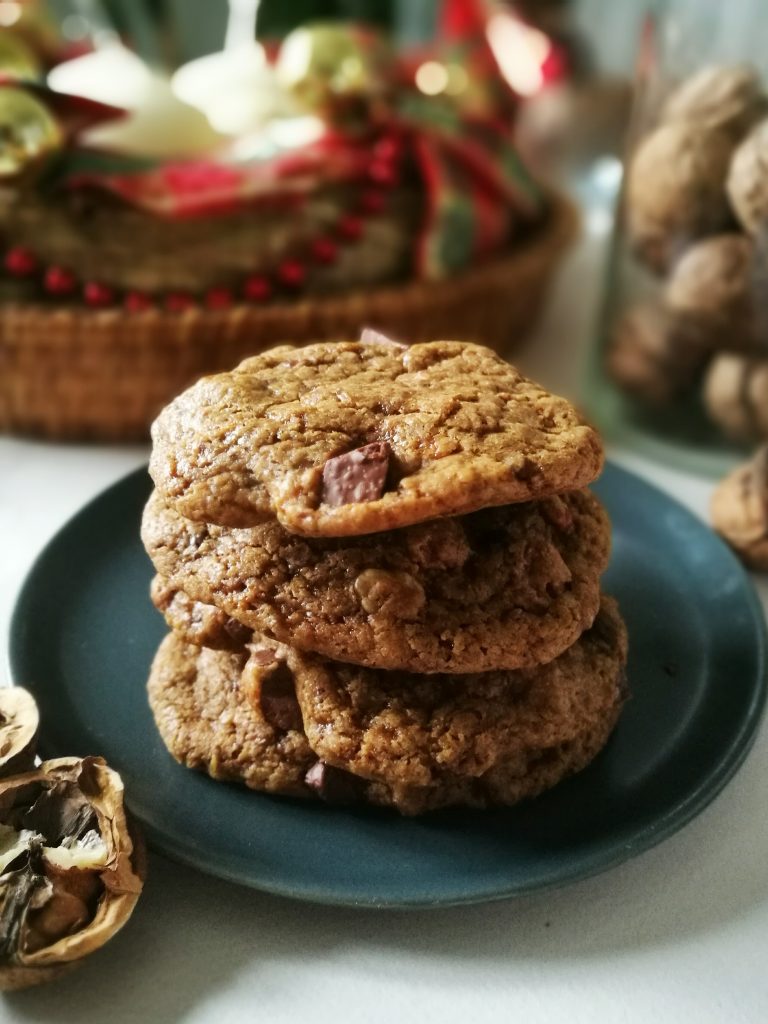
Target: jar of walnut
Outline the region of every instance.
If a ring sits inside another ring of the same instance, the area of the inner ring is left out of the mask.
[[[666,440],[708,446],[717,438],[747,443],[768,437],[768,417],[761,412],[762,381],[768,379],[768,57],[754,30],[757,5],[746,0],[670,0],[660,13],[648,17],[639,55],[635,107],[628,139],[602,327],[602,373],[614,395],[619,414],[646,432],[664,435]]]

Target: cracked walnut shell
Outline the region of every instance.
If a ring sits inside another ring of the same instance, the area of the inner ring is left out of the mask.
[[[50,980],[81,962],[83,958],[106,943],[128,920],[142,890],[144,873],[144,847],[130,829],[124,812],[122,779],[101,758],[66,758],[44,762],[33,771],[0,780],[0,990],[19,989]]]
[[[0,778],[31,769],[34,763],[39,722],[38,710],[32,695],[20,687],[2,687],[0,691]]]

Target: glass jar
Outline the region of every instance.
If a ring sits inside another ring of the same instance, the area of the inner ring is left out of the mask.
[[[648,10],[638,52],[634,109],[629,130],[621,192],[610,254],[593,398],[598,419],[608,436],[640,444],[645,450],[700,470],[718,472],[740,446],[768,438],[768,56],[768,27],[760,0],[669,0]]]

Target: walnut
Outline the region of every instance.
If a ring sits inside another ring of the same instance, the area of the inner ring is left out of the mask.
[[[761,79],[755,69],[745,65],[712,65],[703,68],[683,81],[668,98],[662,110],[661,120],[665,122],[676,121],[690,121],[731,132],[736,137],[741,137],[758,120],[768,112],[768,101],[763,90]]]
[[[733,155],[727,179],[727,192],[738,219],[745,229],[752,234],[758,234],[768,219],[768,119],[760,122],[750,133],[738,147]]]
[[[768,309],[764,306],[765,282],[758,281],[758,264],[755,260],[755,246],[751,239],[741,234],[729,233],[702,240],[690,247],[676,264],[667,282],[664,297],[666,306],[679,330],[691,345],[700,349],[747,350],[757,348],[768,335]]]
[[[0,777],[30,770],[34,764],[39,718],[37,706],[31,694],[19,687],[0,688]]]
[[[99,948],[127,922],[142,890],[144,871],[144,847],[128,826],[123,805],[123,789],[120,777],[99,758],[65,758],[44,762],[33,771],[0,780],[0,990],[17,989],[44,982],[77,965],[88,954]]]
[[[471,554],[465,531],[461,522],[453,517],[415,525],[406,529],[407,550],[418,566],[428,569],[462,569]]]
[[[361,573],[355,580],[354,587],[364,611],[371,614],[383,612],[396,618],[406,620],[416,618],[423,607],[426,599],[423,589],[416,579],[406,572],[369,569]]]
[[[690,243],[698,238],[723,231],[732,223],[732,217],[724,187],[735,143],[729,132],[683,121],[661,125],[643,140],[629,163],[626,193],[626,209],[630,241],[638,256],[655,272],[664,272]]]
[[[725,539],[748,566],[759,571],[768,571],[768,445],[763,445],[748,462],[737,468],[722,481],[713,493],[710,509],[713,528]]]
[[[722,353],[713,360],[708,370],[704,384],[704,402],[709,415],[725,434],[737,441],[754,441],[768,438],[768,355],[752,356],[735,353]]]
[[[655,303],[644,303],[629,309],[615,326],[607,355],[607,371],[623,390],[654,405],[665,405],[692,388],[698,379],[704,360],[702,353],[689,345],[684,337],[675,332],[673,323],[663,308]]]

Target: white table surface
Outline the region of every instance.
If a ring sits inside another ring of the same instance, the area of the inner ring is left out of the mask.
[[[723,792],[699,817],[666,842],[620,867],[563,889],[485,906],[418,912],[355,911],[290,902],[216,880],[153,855],[144,894],[128,927],[82,968],[54,985],[0,998],[0,1022],[84,1024],[265,1021],[274,1024],[361,1022],[467,1024],[494,1021],[640,1024],[692,1021],[696,1024],[764,1024],[768,1017],[768,740],[764,726],[744,766]],[[0,438],[0,643],[4,645],[14,596],[31,561],[52,533],[90,497],[145,459],[147,450],[49,445]],[[520,364],[552,388],[570,392],[594,321],[603,223],[597,222],[591,235],[567,259],[538,332]],[[703,517],[711,483],[657,466],[619,449],[610,455],[670,492]]]

